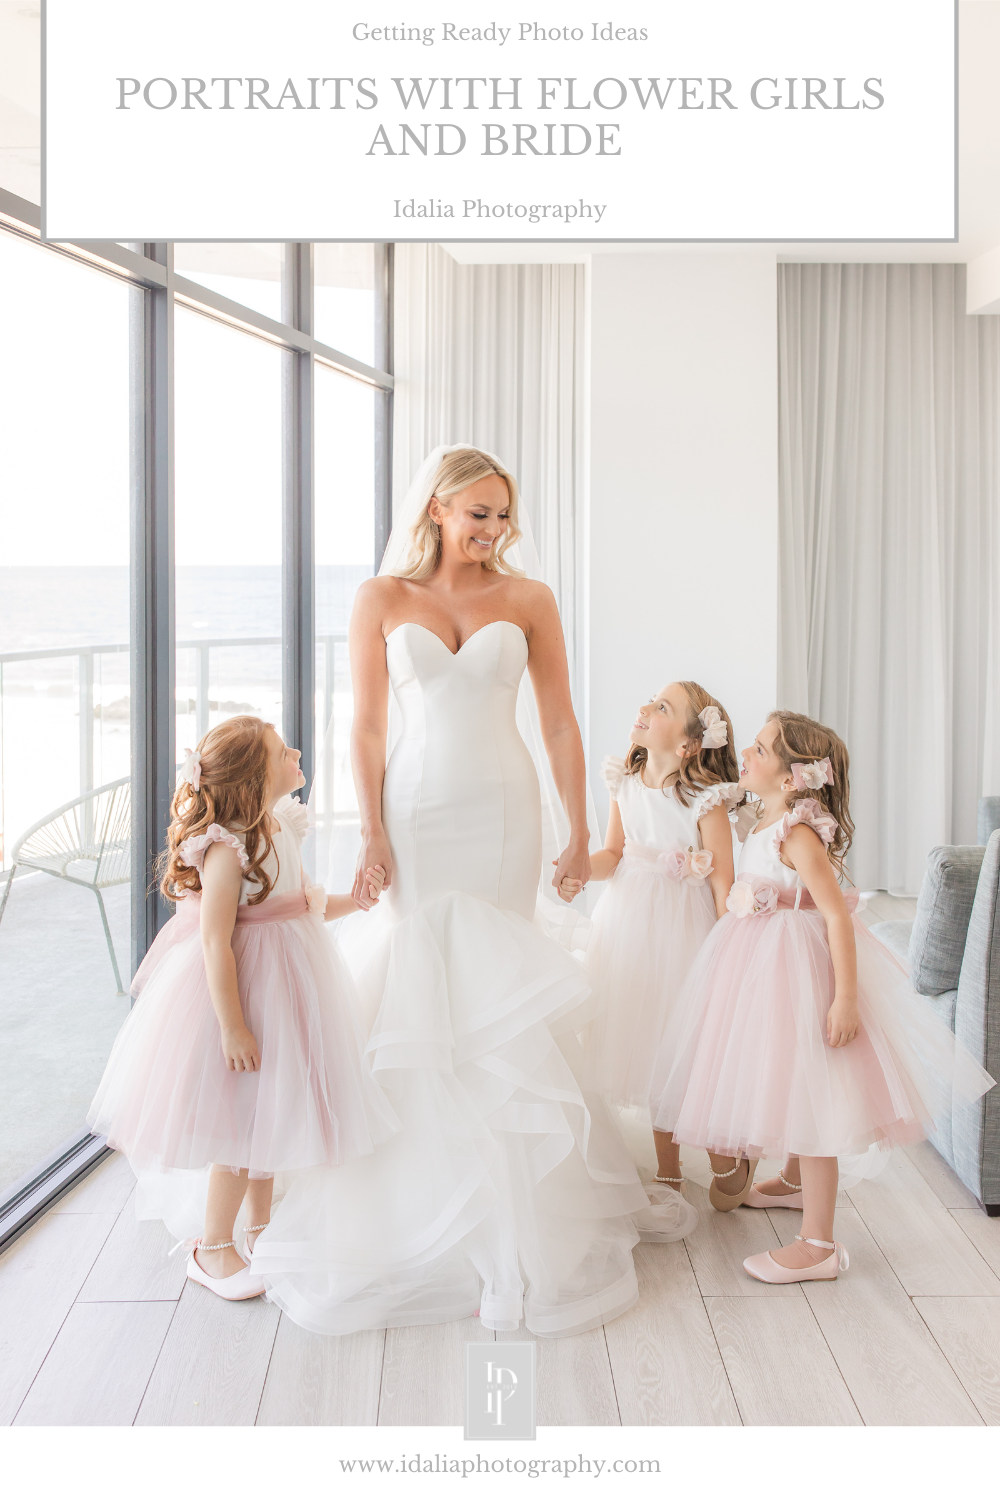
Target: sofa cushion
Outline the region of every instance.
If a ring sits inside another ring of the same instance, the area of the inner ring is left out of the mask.
[[[977,815],[977,843],[986,846],[992,833],[1000,828],[1000,796],[984,796],[979,799]]]
[[[935,1012],[951,1031],[955,1031],[956,1012],[958,992],[954,990],[932,997],[932,1004]]]
[[[1000,829],[991,835],[986,849],[970,923],[957,1000],[955,1022],[955,1037],[994,1078],[1000,1077]],[[961,1179],[992,1212],[1000,1211],[1000,1088],[993,1087],[973,1105],[959,1105],[953,1114],[953,1164]]]
[[[931,849],[919,897],[908,950],[911,983],[919,994],[935,996],[958,987],[968,928],[985,849],[980,846],[942,846]]]

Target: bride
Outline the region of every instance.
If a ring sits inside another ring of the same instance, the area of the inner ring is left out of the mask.
[[[383,905],[361,934],[365,958],[355,969],[367,1016],[369,1059],[404,1128],[367,1159],[298,1177],[254,1247],[253,1265],[267,1280],[269,1295],[301,1326],[329,1333],[451,1320],[478,1312],[487,1328],[559,1336],[582,1332],[623,1313],[639,1296],[631,1251],[638,1238],[676,1239],[694,1227],[695,1211],[668,1188],[652,1208],[607,1105],[580,1091],[578,1030],[590,1019],[588,988],[579,965],[535,917],[544,843],[539,775],[515,721],[520,689],[522,722],[531,722],[534,699],[551,776],[570,827],[551,882],[589,877],[584,755],[572,704],[561,625],[550,589],[524,575],[513,559],[533,553],[519,521],[517,483],[496,458],[472,447],[435,449],[415,478],[378,576],[359,588],[349,631],[355,711],[351,753],[363,829],[358,871],[379,863],[386,871]],[[390,696],[399,733],[386,759]]]

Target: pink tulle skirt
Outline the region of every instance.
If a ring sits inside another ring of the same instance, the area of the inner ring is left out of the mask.
[[[798,911],[780,903],[776,912],[740,918],[728,913],[717,924],[694,962],[661,1045],[650,1093],[654,1128],[722,1154],[779,1159],[787,1155],[852,1156],[924,1138],[933,1122],[984,1093],[994,1081],[958,1043],[931,1003],[913,992],[900,965],[854,916],[861,1033],[847,1046],[832,1049],[826,1039],[826,1017],[834,996],[834,975],[824,919],[805,894]]]
[[[352,979],[320,917],[309,913],[302,891],[270,898],[256,907],[240,905],[232,940],[244,1017],[261,1050],[261,1070],[250,1074],[228,1071],[222,1054],[219,1025],[209,992],[199,924],[200,897],[189,895],[157,937],[134,979],[132,992],[139,997],[118,1036],[87,1119],[89,1127],[125,1153],[137,1173],[200,1170],[213,1163],[248,1169],[256,1176],[341,1163],[367,1153],[397,1128],[394,1113],[362,1060],[363,1041],[355,1015]]]
[[[583,1082],[619,1105],[647,1105],[660,1046],[690,966],[717,921],[710,885],[673,880],[656,864],[656,851],[626,845],[625,854],[596,905],[587,956],[588,976],[600,1011],[587,1039]]]

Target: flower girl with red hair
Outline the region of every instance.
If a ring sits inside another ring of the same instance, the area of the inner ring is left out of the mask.
[[[849,1264],[846,1250],[833,1237],[839,1159],[922,1139],[930,1123],[951,1112],[954,1100],[975,1100],[994,1083],[926,1002],[915,994],[892,956],[854,916],[859,895],[841,889],[840,879],[852,836],[846,745],[833,731],[801,714],[774,712],[744,755],[740,786],[757,798],[758,820],[743,844],[737,879],[727,900],[728,913],[714,928],[693,965],[659,1051],[650,1105],[656,1128],[709,1150],[715,1175],[709,1200],[721,1212],[740,1206],[801,1209],[802,1225],[792,1244],[746,1258],[744,1268],[757,1280],[774,1283],[832,1279]],[[785,1161],[780,1176],[754,1187],[754,1171],[760,1157]]]
[[[377,902],[385,872],[368,869],[363,903],[306,883],[300,851],[308,814],[290,794],[303,784],[298,751],[285,745],[273,727],[256,717],[236,716],[210,730],[182,767],[161,864],[161,891],[178,909],[161,930],[136,974],[131,991],[138,999],[118,1036],[87,1119],[91,1129],[125,1154],[139,1178],[142,1217],[163,1217],[179,1233],[189,1232],[193,1204],[205,1229],[191,1244],[187,1275],[229,1301],[259,1296],[266,1288],[248,1264],[254,1238],[269,1220],[274,1174],[338,1164],[366,1153],[397,1128],[394,1114],[364,1063],[352,979],[321,924]],[[240,1255],[233,1233],[242,1206],[246,1219]]]
[[[731,723],[720,703],[695,681],[671,682],[637,710],[627,759],[608,758],[602,767],[612,797],[605,847],[591,858],[592,879],[609,881],[594,911],[587,973],[600,1009],[588,1039],[583,1080],[618,1106],[648,1105],[653,1066],[679,991],[698,950],[722,913],[733,881],[733,845],[728,810],[741,799]],[[656,1181],[678,1192],[682,1186],[679,1147],[668,1132],[653,1132],[658,1164]],[[573,883],[563,882],[566,896],[576,893]]]

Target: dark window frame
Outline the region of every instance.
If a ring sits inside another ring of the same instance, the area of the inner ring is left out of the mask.
[[[132,401],[130,432],[131,504],[131,656],[133,853],[132,876],[132,973],[171,911],[155,889],[154,864],[165,837],[175,776],[174,453],[174,309],[178,303],[252,336],[260,337],[286,351],[282,388],[283,499],[282,508],[283,733],[300,748],[308,787],[316,761],[314,662],[315,365],[321,363],[375,388],[375,565],[380,562],[391,526],[393,245],[375,244],[375,352],[381,363],[373,367],[314,338],[313,245],[290,241],[285,248],[280,322],[174,273],[173,244],[162,242],[126,246],[108,242],[47,243],[42,240],[40,208],[0,188],[0,229],[33,240],[50,253],[65,255],[126,281],[134,288],[130,346]],[[0,1251],[22,1233],[109,1153],[105,1141],[81,1129],[11,1187],[0,1204]]]

